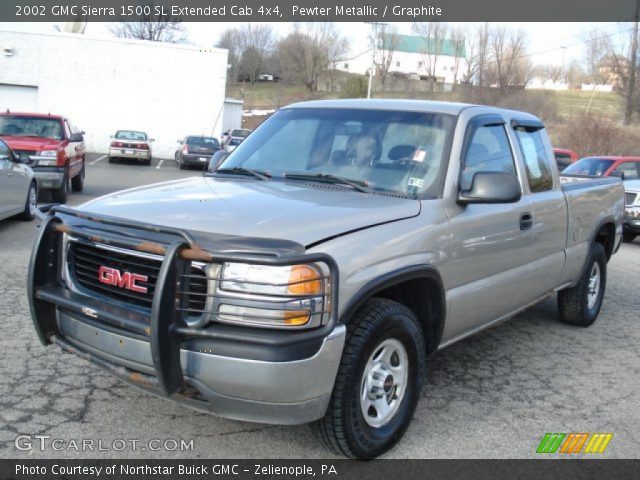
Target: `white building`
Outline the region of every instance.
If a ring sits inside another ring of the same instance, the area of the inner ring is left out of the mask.
[[[434,63],[436,82],[448,84],[459,83],[466,67],[464,44],[458,47],[451,40],[447,39],[442,42],[438,55],[434,55],[435,49],[432,42],[427,42],[423,37],[407,35],[395,35],[393,41],[390,34],[380,38],[379,47],[376,53],[376,64],[382,64],[384,58],[392,57],[389,66],[389,73],[398,73],[421,79],[429,79],[431,67]],[[336,67],[340,70],[353,73],[368,74],[372,60],[372,51],[371,49],[339,62]]]
[[[0,110],[50,113],[68,116],[77,127],[84,131],[88,151],[106,153],[110,142],[110,136],[118,129],[133,129],[145,131],[154,139],[154,156],[173,158],[177,139],[189,134],[204,134],[219,137],[222,131],[227,59],[227,50],[214,48],[203,49],[195,46],[112,38],[94,38],[83,35],[58,33],[40,34],[0,31]]]

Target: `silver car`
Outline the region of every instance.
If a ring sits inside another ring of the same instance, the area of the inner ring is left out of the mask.
[[[35,215],[38,191],[34,173],[30,167],[21,163],[21,161],[3,140],[0,140],[0,220],[19,214],[21,218],[25,220],[32,220]]]
[[[150,165],[152,156],[152,152],[151,143],[155,141],[149,137],[146,132],[129,130],[119,130],[110,138],[112,139],[109,150],[109,163],[114,163],[119,159],[125,159],[136,160],[146,165]]]

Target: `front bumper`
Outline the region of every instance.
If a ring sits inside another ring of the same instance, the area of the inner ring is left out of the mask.
[[[64,168],[60,167],[40,167],[36,166],[31,168],[34,172],[37,183],[40,190],[49,189],[53,190],[58,189],[62,186],[64,179]]]
[[[130,149],[123,149],[109,148],[109,157],[113,158],[136,159],[143,160],[147,160],[151,159],[151,154],[150,150]]]
[[[636,207],[625,207],[625,212],[623,222],[623,231],[626,233],[633,233],[640,234],[640,206]]]
[[[43,344],[54,344],[94,363],[123,381],[194,408],[234,419],[276,424],[298,424],[310,422],[322,417],[328,405],[339,365],[346,334],[345,325],[337,325],[334,312],[326,325],[304,332],[271,332],[243,327],[216,325],[201,327],[184,325],[176,311],[178,265],[181,257],[196,253],[228,261],[224,253],[210,254],[196,246],[188,233],[161,227],[139,224],[135,227],[160,234],[180,233],[186,241],[173,243],[166,250],[156,285],[151,313],[147,314],[80,292],[69,290],[59,279],[60,232],[95,238],[95,231],[64,223],[54,214],[45,217],[35,244],[29,269],[28,292],[33,322]],[[333,278],[338,278],[332,258],[322,254],[306,255],[291,254],[288,258],[261,258],[267,264],[321,260],[329,265]],[[152,248],[157,254],[162,245],[151,245],[113,236],[94,240],[132,249]],[[83,219],[114,225],[123,225],[118,220],[83,215]],[[55,206],[51,211],[82,215],[71,209]],[[336,305],[337,285],[332,285],[332,304]]]

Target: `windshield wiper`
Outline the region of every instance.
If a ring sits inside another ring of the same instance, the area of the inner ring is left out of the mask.
[[[287,179],[308,180],[326,183],[343,185],[352,187],[354,190],[365,193],[370,193],[371,191],[366,181],[362,180],[350,179],[334,175],[321,173],[314,174],[298,173],[285,173],[284,177]]]
[[[272,177],[270,173],[266,171],[252,169],[244,167],[237,166],[237,167],[224,168],[220,168],[211,172],[214,173],[228,174],[245,175],[249,175],[254,177],[260,180],[268,180]]]

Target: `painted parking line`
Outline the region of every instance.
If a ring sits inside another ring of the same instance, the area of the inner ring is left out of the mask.
[[[158,163],[156,167],[154,168],[159,169],[161,167],[164,161],[162,158]]]
[[[90,162],[89,161],[89,165],[93,165],[106,158],[107,156],[108,155],[103,155],[101,156]]]

